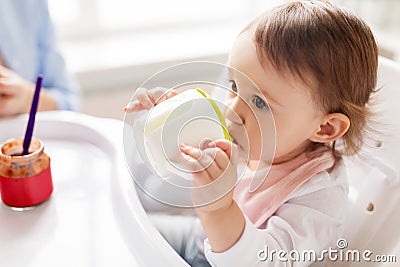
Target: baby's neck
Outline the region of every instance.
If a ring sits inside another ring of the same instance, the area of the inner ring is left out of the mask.
[[[272,164],[268,161],[264,161],[250,160],[248,161],[247,162],[247,169],[251,170],[249,171],[254,171],[259,170],[265,168],[266,168]]]
[[[275,165],[287,162],[295,158],[301,154],[306,152],[307,150],[311,149],[311,146],[309,142],[307,142],[295,149],[288,153],[287,154],[276,157],[273,158],[271,163],[271,160],[249,160],[247,163],[247,167],[251,170],[259,170],[266,167],[270,165]]]

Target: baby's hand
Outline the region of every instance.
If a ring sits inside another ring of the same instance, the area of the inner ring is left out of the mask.
[[[184,163],[187,167],[193,171],[193,203],[197,206],[196,210],[199,215],[206,213],[225,209],[231,205],[233,201],[233,189],[237,181],[237,169],[238,153],[237,146],[228,140],[220,139],[207,144],[201,149],[185,145],[181,145],[180,149],[182,153],[191,158],[191,160]]]
[[[161,87],[157,87],[150,90],[143,88],[139,88],[135,94],[134,99],[129,103],[125,106],[124,111],[129,113],[130,112],[135,112],[140,111],[146,109],[150,109],[154,106],[161,102],[178,94],[177,90],[171,90]]]

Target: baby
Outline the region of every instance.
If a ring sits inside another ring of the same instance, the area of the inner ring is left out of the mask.
[[[193,174],[194,186],[207,185],[217,179],[225,179],[233,184],[237,181],[237,159],[246,155],[247,171],[235,188],[211,204],[195,208],[206,237],[204,243],[195,227],[183,227],[179,224],[157,224],[166,238],[182,240],[173,246],[191,266],[267,266],[309,265],[311,262],[297,261],[288,256],[291,251],[314,250],[317,254],[335,243],[340,237],[347,204],[347,178],[341,158],[342,154],[356,154],[363,143],[365,129],[371,114],[367,105],[376,85],[377,77],[378,51],[376,43],[369,27],[355,15],[326,1],[295,1],[278,7],[261,15],[244,28],[235,41],[229,57],[229,66],[237,71],[230,75],[232,93],[227,98],[228,109],[225,114],[228,128],[235,141],[217,140],[200,149],[182,144],[180,148],[182,153],[196,160],[201,155],[209,155],[208,160],[196,161],[204,169]],[[161,100],[174,96],[178,92],[159,89],[149,91],[142,89],[136,94],[137,98],[125,110],[129,112],[150,108]],[[273,116],[276,136],[274,157],[271,161],[263,150],[270,137],[267,128],[259,118]],[[248,190],[252,180],[262,170],[259,166],[271,165],[269,172],[261,175],[267,178],[253,190]],[[285,260],[275,254],[268,255],[272,252],[287,251]],[[254,82],[254,87],[244,80],[245,75]],[[341,141],[341,151],[334,146],[337,140]],[[248,139],[243,135],[241,129],[245,129]]]

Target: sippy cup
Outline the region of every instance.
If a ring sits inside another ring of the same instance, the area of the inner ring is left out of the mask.
[[[178,163],[183,157],[179,149],[181,143],[195,147],[201,147],[203,143],[212,140],[224,138],[228,140],[232,140],[227,130],[226,125],[221,109],[223,109],[223,104],[214,100],[203,91],[198,88],[187,90],[158,104],[148,111],[141,114],[136,120],[133,126],[135,142],[138,150],[142,158],[151,170],[162,177],[167,177],[175,174],[185,178],[189,174]]]

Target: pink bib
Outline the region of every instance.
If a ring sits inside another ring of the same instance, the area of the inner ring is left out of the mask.
[[[253,177],[245,177],[239,182],[235,189],[234,197],[241,209],[257,228],[266,222],[271,215],[285,202],[287,201],[289,196],[303,184],[318,173],[333,167],[335,160],[329,148],[325,147],[321,147],[312,152],[304,153],[289,161],[282,163],[273,165],[263,183],[258,189],[253,192],[249,192],[250,184]]]

